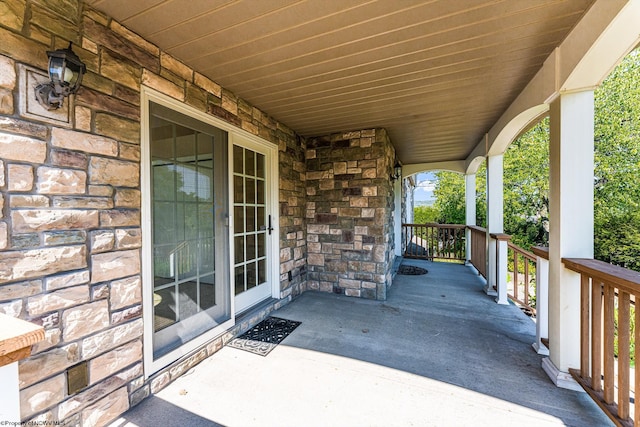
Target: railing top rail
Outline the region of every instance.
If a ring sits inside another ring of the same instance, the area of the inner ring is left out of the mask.
[[[474,231],[485,233],[486,232],[486,228],[480,227],[481,226],[471,225],[467,225],[466,227]]]
[[[448,228],[461,229],[466,228],[466,225],[458,224],[449,224],[429,223],[403,223],[402,226],[413,227],[422,227],[426,226],[440,228]]]
[[[507,234],[501,233],[490,233],[490,237],[497,240],[502,241],[509,241],[511,238],[511,236]]]
[[[640,273],[638,272],[598,260],[586,258],[563,258],[562,261],[567,268],[578,273],[583,273],[607,283],[611,283],[632,293],[640,294]]]
[[[549,258],[549,248],[547,247],[539,246],[535,246],[531,248],[531,249],[533,253],[541,258],[548,260]]]
[[[508,243],[508,247],[517,252],[521,254],[527,258],[533,261],[536,261],[536,255],[516,245],[510,241]]]
[[[7,315],[0,313],[0,367],[15,361],[28,357],[31,353],[31,346],[45,339],[45,332],[43,327],[33,323]]]

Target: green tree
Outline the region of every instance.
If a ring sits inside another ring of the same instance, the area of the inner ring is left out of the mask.
[[[437,222],[451,224],[465,224],[466,217],[465,214],[465,191],[464,176],[458,173],[446,171],[440,171],[435,174],[437,179],[436,185],[434,191],[435,201],[434,206],[437,211]]]
[[[548,246],[549,198],[549,120],[545,118],[512,143],[504,155],[504,233],[511,234],[513,243],[526,249],[537,245]]]
[[[465,185],[464,176],[458,173],[447,171],[440,171],[435,174],[437,179],[434,191],[435,200],[434,207],[437,212],[437,222],[444,224],[466,224],[465,193]],[[476,173],[476,224],[480,226],[486,226],[486,198],[485,194],[486,180],[486,170],[484,162]]]
[[[635,49],[612,72],[595,92],[595,161],[594,234],[595,258],[640,271],[640,215],[638,211],[640,200],[640,181],[638,177],[640,170],[640,49]]]
[[[438,210],[433,206],[427,206],[421,205],[423,206],[416,206],[414,209],[414,223],[418,224],[433,223],[438,222]]]

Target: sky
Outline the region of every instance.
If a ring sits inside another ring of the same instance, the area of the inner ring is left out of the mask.
[[[433,191],[435,187],[436,178],[434,173],[430,172],[428,173],[419,173],[416,180],[417,184],[414,190],[414,201],[430,201],[434,200]]]

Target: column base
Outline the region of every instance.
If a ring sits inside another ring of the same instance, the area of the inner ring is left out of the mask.
[[[584,390],[573,378],[570,373],[561,371],[555,366],[551,360],[547,357],[542,360],[542,367],[552,381],[557,387],[582,392],[584,392]]]
[[[498,294],[494,287],[487,284],[484,288],[484,292],[489,296],[497,296]]]
[[[499,298],[495,298],[495,302],[500,305],[509,305],[509,301],[507,297],[507,299],[501,299],[498,297]]]
[[[541,343],[536,342],[532,344],[533,349],[535,350],[537,354],[548,356],[549,354],[549,350],[545,345]]]

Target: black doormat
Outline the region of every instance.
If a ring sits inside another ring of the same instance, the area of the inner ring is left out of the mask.
[[[428,270],[427,270],[423,268],[414,266],[406,265],[401,265],[398,269],[397,273],[403,275],[423,275],[428,273]]]
[[[263,356],[267,355],[294,330],[302,323],[300,322],[274,317],[269,317],[264,320],[242,335],[232,340],[226,345]]]

